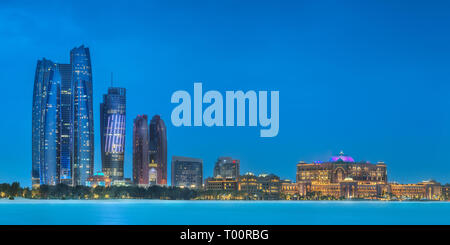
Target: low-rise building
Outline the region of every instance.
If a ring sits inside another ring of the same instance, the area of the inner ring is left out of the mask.
[[[282,182],[279,177],[273,174],[261,174],[257,176],[250,172],[249,172],[244,175],[240,176],[239,181],[238,190],[244,194],[251,199],[279,199],[282,188]]]
[[[94,175],[88,178],[86,184],[87,182],[87,186],[95,188],[95,187],[100,186],[107,187],[111,186],[111,179],[108,177],[102,172],[95,172]]]
[[[238,189],[238,182],[236,179],[230,178],[225,178],[219,177],[217,178],[207,178],[205,181],[205,189],[208,191],[237,191]]]
[[[197,189],[202,188],[203,176],[203,160],[194,158],[174,156],[172,158],[172,186],[175,186],[183,188],[188,188]]]
[[[291,196],[298,195],[299,192],[297,183],[293,183],[289,180],[283,180],[281,184],[281,191],[283,194]]]
[[[240,191],[247,194],[252,196],[257,194],[259,191],[258,177],[254,174],[250,172],[247,172],[247,173],[241,176],[240,175],[239,184],[239,191]]]
[[[428,181],[423,181],[416,184],[405,184],[391,183],[390,186],[391,193],[394,198],[403,199],[419,199],[436,200],[440,200],[442,197],[442,189],[441,184],[433,180]]]
[[[450,184],[446,184],[445,186],[442,186],[442,196],[444,200],[450,200]]]

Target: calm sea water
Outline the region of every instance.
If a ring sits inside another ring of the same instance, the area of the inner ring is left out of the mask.
[[[250,224],[305,224],[310,225],[321,224],[450,224],[450,202],[383,202],[379,201],[367,202],[337,201],[171,201],[149,200],[116,200],[98,201],[84,200],[80,201],[64,200],[4,200],[0,201],[0,225],[36,224],[57,225],[108,224],[116,225],[161,224],[167,225],[172,224]]]

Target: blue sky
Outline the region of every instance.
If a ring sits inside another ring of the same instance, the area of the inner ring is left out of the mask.
[[[96,141],[95,168],[100,171],[99,104],[109,85],[110,73],[114,71],[115,85],[127,88],[127,126],[125,176],[131,177],[132,155],[132,121],[137,114],[161,115],[168,128],[169,181],[171,155],[180,155],[204,159],[204,176],[211,176],[214,163],[218,156],[232,156],[241,160],[241,172],[272,172],[284,178],[295,179],[295,166],[298,161],[325,160],[342,149],[357,160],[382,161],[387,162],[389,178],[400,182],[414,182],[431,178],[445,183],[450,181],[449,151],[450,147],[450,19],[448,2],[428,1],[375,1],[307,1],[284,2],[278,1],[103,1],[0,1],[0,78],[2,89],[0,160],[0,182],[20,181],[24,185],[30,185],[31,161],[31,110],[34,73],[37,59],[45,57],[56,62],[68,63],[70,48],[84,44],[90,48],[93,69]],[[280,131],[276,138],[259,138],[259,128],[215,127],[174,127],[170,121],[170,114],[175,105],[170,103],[171,94],[177,90],[187,90],[193,95],[193,82],[203,82],[203,91],[212,90],[276,90],[280,91]]]

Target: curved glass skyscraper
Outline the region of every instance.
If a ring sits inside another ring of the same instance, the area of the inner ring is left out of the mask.
[[[157,179],[156,183],[159,185],[167,185],[167,142],[166,127],[164,122],[159,115],[155,115],[152,119],[149,128],[149,148],[150,160],[151,165],[156,163]]]
[[[112,181],[123,180],[124,174],[124,152],[125,148],[126,116],[126,88],[110,87],[107,94],[103,95],[103,101],[100,105],[101,144],[102,170],[106,176],[108,176]]]
[[[61,90],[61,76],[57,65],[49,60],[44,59],[38,61],[36,69],[34,85],[33,98],[32,131],[32,185],[54,185],[59,183],[60,153],[60,142],[61,122],[60,118],[61,114],[60,100]]]
[[[72,49],[70,54],[72,70],[72,82],[73,104],[73,185],[85,185],[88,178],[93,175],[94,167],[94,131],[93,108],[93,95],[92,72],[89,48],[83,46]]]
[[[41,156],[41,148],[43,144],[43,109],[45,106],[43,102],[45,100],[44,85],[48,83],[49,79],[49,74],[52,68],[52,62],[48,60],[44,59],[42,60],[38,60],[35,73],[34,85],[33,94],[32,117],[32,185],[40,185],[40,167],[43,160]]]

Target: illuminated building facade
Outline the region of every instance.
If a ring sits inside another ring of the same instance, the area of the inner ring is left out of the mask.
[[[446,186],[442,186],[442,196],[444,200],[450,200],[450,185],[448,184],[444,185]]]
[[[147,115],[139,115],[134,119],[133,128],[133,184],[141,186],[149,186],[149,153],[149,148],[148,125],[148,119]]]
[[[214,178],[238,179],[240,174],[240,161],[238,160],[233,159],[230,157],[219,157],[215,165],[213,173]]]
[[[405,184],[389,183],[385,184],[372,182],[363,182],[355,181],[351,178],[347,178],[339,183],[319,184],[313,184],[307,181],[303,181],[297,184],[298,192],[299,196],[316,195],[314,196],[341,198],[350,199],[354,198],[363,199],[400,199],[402,200],[409,199],[420,200],[418,199],[435,200],[444,199],[444,189],[439,183],[432,181],[426,181],[415,184]]]
[[[310,181],[314,184],[323,184],[338,183],[342,181],[346,178],[351,178],[356,181],[360,181],[382,183],[387,183],[387,170],[386,165],[382,162],[378,162],[376,165],[368,162],[355,162],[353,158],[345,155],[342,151],[338,156],[334,156],[327,162],[319,162],[309,163],[301,162],[297,164],[297,182],[306,181]]]
[[[107,177],[104,173],[100,172],[97,172],[92,175],[94,176],[89,177],[86,184],[87,186],[92,187],[94,188],[98,186],[107,187],[111,186],[111,179]]]
[[[103,95],[103,103],[100,104],[101,146],[102,170],[112,181],[123,180],[124,176],[124,159],[125,143],[126,121],[126,88],[110,87],[107,94]]]
[[[273,174],[261,174],[257,176],[250,172],[249,172],[244,175],[240,176],[238,184],[238,190],[246,194],[249,199],[263,199],[268,200],[275,199],[279,199],[282,187],[282,182],[279,177]]]
[[[439,183],[435,181],[431,180],[432,181],[423,181],[419,183],[415,184],[406,184],[390,183],[390,192],[394,198],[401,199],[421,199],[434,200],[438,200],[443,197],[443,189]]]
[[[249,195],[256,195],[259,191],[258,177],[254,174],[250,172],[247,172],[247,173],[239,177],[239,191],[241,191],[248,194]]]
[[[262,174],[258,176],[258,184],[259,190],[262,194],[263,199],[278,199],[280,198],[281,188],[281,182],[279,177],[273,174]]]
[[[72,139],[73,120],[72,101],[72,66],[69,64],[58,64],[58,69],[61,76],[61,96],[60,100],[61,102],[60,109],[61,113],[60,114],[61,121],[60,128],[61,126],[60,139],[60,175],[60,183],[71,185],[73,184],[72,179],[73,154]]]
[[[300,196],[305,196],[309,194],[328,197],[339,198],[360,198],[375,199],[389,190],[386,189],[387,181],[387,171],[386,164],[382,162],[374,164],[367,162],[356,162],[351,156],[347,156],[342,152],[337,156],[332,156],[328,162],[319,162],[309,163],[301,162],[297,164],[297,187]]]
[[[341,198],[350,199],[354,198],[365,199],[417,199],[438,200],[443,198],[443,189],[440,184],[434,181],[425,181],[415,184],[400,184],[387,182],[387,173],[386,164],[380,162],[373,164],[366,162],[355,162],[352,157],[347,156],[342,153],[338,156],[334,156],[327,162],[316,162],[311,164],[302,162],[297,164],[297,182],[298,194],[301,196],[308,196]]]
[[[93,175],[94,163],[94,127],[93,104],[93,95],[92,72],[91,62],[89,49],[83,46],[72,49],[70,54],[72,70],[73,120],[73,185],[85,185],[88,178]]]
[[[158,169],[158,165],[153,158],[149,164],[148,163],[149,173],[149,185],[157,185],[157,183],[158,177],[157,179],[158,174],[157,167]]]
[[[174,156],[172,158],[172,164],[171,168],[172,172],[171,176],[172,178],[171,185],[184,188],[190,188],[197,189],[202,188],[203,176],[203,163],[202,159],[190,158],[186,157]]]
[[[167,185],[167,142],[166,127],[164,122],[159,115],[155,115],[152,119],[150,123],[149,130],[149,160],[156,168],[156,184],[161,185]]]
[[[281,184],[281,192],[286,195],[291,196],[298,195],[299,191],[298,190],[298,185],[295,183],[290,182],[292,181],[282,181]]]
[[[238,186],[239,184],[237,180],[232,178],[224,178],[220,177],[216,178],[212,177],[213,178],[207,178],[205,181],[205,190],[210,191],[236,191],[238,190]]]

